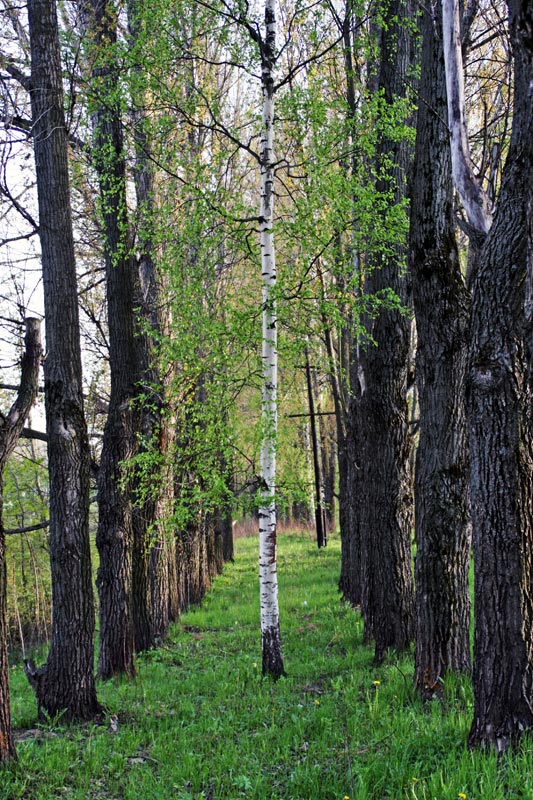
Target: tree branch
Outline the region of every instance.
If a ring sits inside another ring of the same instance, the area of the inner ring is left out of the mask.
[[[446,82],[452,165],[454,183],[465,210],[470,226],[481,234],[487,234],[492,222],[492,213],[489,199],[475,177],[470,155],[466,120],[463,63],[461,48],[459,8],[459,0],[442,0],[443,24],[443,41],[445,62]]]
[[[27,533],[45,529],[49,527],[49,521],[48,520],[38,523],[30,526],[13,529],[5,529],[4,532],[7,535],[13,535]]]
[[[40,320],[29,317],[26,321],[25,351],[22,361],[20,386],[18,394],[7,415],[3,417],[0,426],[0,475],[5,467],[8,458],[13,450],[24,427],[24,423],[37,396],[39,371],[42,354],[40,331]]]

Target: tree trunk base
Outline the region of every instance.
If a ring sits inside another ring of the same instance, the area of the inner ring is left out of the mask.
[[[44,721],[52,719],[59,719],[63,722],[90,721],[101,715],[103,710],[97,700],[96,693],[94,686],[85,688],[73,680],[68,682],[72,685],[64,688],[63,692],[57,690],[65,676],[58,673],[54,677],[47,664],[38,669],[31,659],[25,659],[25,674],[36,695],[39,720]]]
[[[263,676],[268,676],[276,680],[286,675],[284,668],[281,649],[281,639],[279,625],[275,628],[269,628],[262,632],[262,672]]]
[[[503,753],[507,750],[516,746],[523,734],[533,729],[533,712],[527,703],[521,713],[508,714],[496,724],[486,719],[474,718],[470,731],[468,744],[471,749],[480,748],[487,750],[494,750],[498,755]]]

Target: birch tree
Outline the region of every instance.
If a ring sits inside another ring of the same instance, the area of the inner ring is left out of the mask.
[[[260,545],[259,568],[261,610],[262,656],[262,672],[277,678],[284,674],[279,617],[276,544],[276,455],[278,367],[276,300],[276,272],[274,232],[274,72],[276,61],[276,0],[265,0],[265,37],[261,44],[261,80],[263,100],[260,164],[261,170],[260,236],[262,285],[262,361],[263,365],[261,475],[263,484],[259,512],[259,529]]]

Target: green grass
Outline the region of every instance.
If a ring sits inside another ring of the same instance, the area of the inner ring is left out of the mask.
[[[317,551],[311,536],[293,535],[280,537],[279,570],[284,656],[288,676],[275,683],[261,678],[256,539],[238,540],[235,561],[216,582],[201,608],[183,615],[166,647],[139,657],[136,681],[119,680],[99,685],[99,698],[107,707],[108,720],[101,726],[43,727],[17,743],[19,762],[0,774],[1,800],[51,800],[57,798],[84,800],[194,800],[233,800],[240,797],[255,800],[375,800],[383,798],[497,800],[533,798],[532,744],[525,741],[518,753],[498,760],[491,754],[471,753],[466,746],[472,702],[469,680],[448,678],[442,703],[436,701],[424,706],[412,691],[412,659],[391,657],[381,666],[373,666],[373,649],[362,646],[362,626],[357,615],[339,601],[337,587],[340,553],[339,540],[332,539],[326,551]],[[35,703],[19,666],[12,669],[12,698],[14,725],[19,729],[35,727]],[[107,722],[113,713],[118,716],[118,732],[110,732]]]

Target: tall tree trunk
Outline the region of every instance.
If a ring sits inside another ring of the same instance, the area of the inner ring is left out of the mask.
[[[136,359],[134,301],[135,279],[135,263],[131,250],[126,194],[125,157],[118,85],[119,76],[116,52],[117,30],[116,12],[107,0],[80,0],[86,28],[90,37],[88,52],[93,62],[91,81],[94,94],[88,103],[92,112],[93,134],[93,159],[100,185],[100,209],[103,222],[109,338],[109,358],[111,391],[98,477],[98,496],[99,516],[96,540],[100,558],[97,581],[100,603],[100,619],[98,673],[101,678],[108,679],[117,673],[134,674],[134,635],[132,613],[132,544],[133,540],[131,482],[124,465],[136,454],[137,446],[132,401],[136,393],[137,363]]]
[[[360,391],[358,369],[359,339],[352,331],[354,322],[352,312],[345,308],[344,325],[338,335],[338,367],[335,361],[331,336],[327,322],[325,326],[327,347],[335,409],[337,437],[339,480],[339,523],[341,538],[341,572],[338,585],[343,598],[356,608],[361,602],[361,528],[357,508],[361,492],[360,485],[361,473],[358,466],[360,459],[357,450],[360,440],[353,433],[360,429],[359,406],[353,399]],[[357,147],[358,103],[356,76],[356,43],[353,39],[353,33],[358,27],[352,0],[347,0],[344,7],[344,20],[338,20],[339,32],[342,37],[348,132],[347,148],[354,155],[343,163],[343,169],[354,180],[358,165]],[[360,259],[355,235],[351,244],[351,262],[353,270],[350,276],[344,275],[337,281],[339,292],[344,293],[348,285],[355,284],[357,295],[361,284]],[[337,249],[340,256],[343,246],[340,233],[337,238]],[[351,198],[355,209],[355,198]]]
[[[527,3],[511,0],[508,4],[514,63],[514,94],[512,135],[493,221],[479,257],[479,269],[473,280],[472,336],[470,345],[467,401],[471,460],[472,515],[475,568],[474,716],[470,733],[470,745],[492,746],[500,753],[533,726],[533,599],[531,574],[533,567],[533,454],[527,362],[524,342],[527,332],[524,305],[533,187],[533,95],[531,43],[531,10]]]
[[[147,327],[137,334],[137,357],[139,373],[147,398],[136,411],[137,426],[141,434],[141,450],[152,450],[162,457],[163,473],[147,493],[145,487],[139,487],[145,499],[142,504],[136,503],[133,510],[133,608],[136,650],[144,650],[152,646],[157,638],[166,637],[169,619],[176,619],[178,614],[175,543],[165,524],[165,519],[171,515],[174,491],[172,471],[168,456],[172,443],[172,420],[169,412],[167,387],[158,367],[157,339],[169,331],[169,304],[163,301],[167,282],[158,268],[154,225],[157,218],[157,182],[150,138],[150,120],[144,110],[147,99],[139,57],[134,59],[132,90],[135,145],[135,166],[134,173],[137,208],[138,289],[139,293],[136,304]],[[127,0],[128,27],[132,51],[140,55],[143,47],[145,10],[139,0]]]
[[[413,635],[413,586],[411,556],[412,503],[409,458],[411,446],[408,427],[407,382],[411,327],[409,317],[400,310],[382,309],[367,326],[369,335],[376,344],[361,345],[359,366],[362,376],[357,404],[360,423],[360,430],[353,430],[353,436],[359,438],[357,467],[362,473],[362,491],[357,509],[361,519],[361,606],[367,642],[374,638],[376,660],[381,660],[388,648],[403,650],[409,646]],[[412,37],[406,21],[413,18],[413,8],[409,2],[394,0],[384,8],[385,19],[380,34],[381,59],[378,77],[378,88],[383,91],[385,101],[390,104],[406,94],[407,79],[413,56]],[[378,263],[370,264],[364,291],[370,295],[392,287],[404,307],[410,305],[410,289],[402,265],[406,248],[400,242],[391,254],[383,254]],[[395,203],[401,203],[407,192],[407,176],[411,166],[412,152],[407,140],[391,141],[383,133],[377,146],[377,157],[393,163],[392,176]],[[386,190],[391,185],[378,181],[378,189]]]
[[[90,719],[98,710],[93,671],[94,610],[89,540],[89,493],[90,453],[84,411],[76,277],[67,156],[67,135],[64,116],[61,64],[55,0],[29,0],[28,7],[31,53],[31,100],[41,243],[47,356],[44,365],[50,496],[49,549],[50,553],[53,613],[50,649],[46,665],[38,671],[28,664],[28,675],[35,689],[39,708],[51,716],[61,713],[67,718]]]
[[[445,125],[447,103],[442,41],[435,28],[443,23],[438,5],[434,15],[424,11],[421,79],[414,175],[411,207],[410,260],[417,331],[417,353],[416,370],[420,416],[415,478],[416,588],[416,634],[415,683],[423,696],[431,696],[442,688],[442,681],[447,670],[468,670],[470,666],[469,626],[470,620],[470,600],[468,582],[470,543],[468,496],[469,474],[465,394],[470,302],[460,269],[453,211],[453,189],[448,131]]]
[[[275,487],[276,475],[277,391],[277,322],[275,297],[276,273],[273,226],[274,222],[274,155],[273,151],[274,117],[274,80],[276,33],[275,0],[265,0],[265,36],[261,47],[263,107],[263,127],[261,137],[261,190],[260,233],[262,280],[262,364],[263,362],[261,475],[263,483],[259,513],[259,532],[260,546],[259,567],[262,645],[262,672],[276,678],[284,674],[282,655],[278,600]]]
[[[3,474],[9,457],[15,447],[31,408],[37,396],[41,351],[40,321],[29,317],[26,321],[25,350],[21,367],[20,388],[16,399],[7,415],[1,415],[0,432],[0,765],[16,757],[11,725],[9,683],[9,673],[7,643],[8,637],[6,556],[3,520]]]

